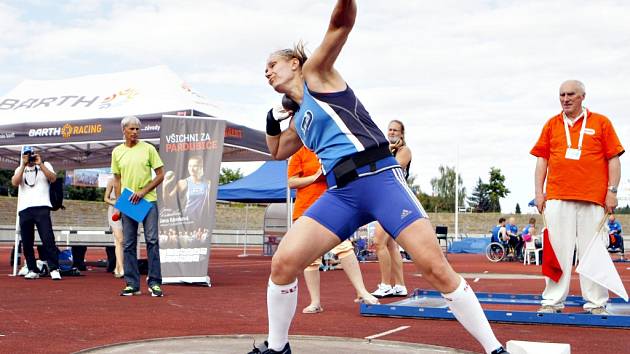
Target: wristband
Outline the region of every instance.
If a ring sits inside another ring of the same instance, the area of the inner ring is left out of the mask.
[[[274,118],[272,110],[269,110],[268,115],[267,113],[266,130],[267,135],[272,136],[276,136],[280,134],[281,130],[280,123]]]

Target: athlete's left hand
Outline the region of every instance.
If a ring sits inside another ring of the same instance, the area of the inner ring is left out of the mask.
[[[272,114],[275,120],[279,122],[280,122],[293,116],[293,112],[285,109],[285,108],[281,106],[277,106],[272,109]]]

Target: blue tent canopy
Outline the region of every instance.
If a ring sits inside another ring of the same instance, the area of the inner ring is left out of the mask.
[[[287,176],[287,161],[267,161],[259,168],[251,174],[233,182],[218,187],[218,194],[217,199],[220,200],[250,203],[278,203],[286,202]],[[291,190],[291,198],[295,199],[295,190]]]

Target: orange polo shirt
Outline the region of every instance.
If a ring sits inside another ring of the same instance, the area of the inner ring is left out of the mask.
[[[589,111],[588,114],[580,160],[565,159],[567,143],[562,112],[547,121],[537,142],[530,152],[534,156],[548,159],[546,183],[546,199],[588,201],[604,206],[608,183],[608,160],[622,154],[624,150],[609,119],[601,114],[594,113]],[[569,126],[572,148],[577,149],[580,132],[584,119],[580,118],[573,126]]]
[[[302,146],[290,159],[288,166],[288,177],[305,177],[313,175],[322,167],[315,153]],[[311,205],[326,191],[327,187],[325,179],[322,179],[302,188],[297,189],[296,198],[293,211],[293,220],[299,218],[303,213]]]

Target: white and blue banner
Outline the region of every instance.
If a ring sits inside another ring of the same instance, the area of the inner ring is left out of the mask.
[[[207,272],[210,253],[212,231],[215,223],[215,208],[221,160],[223,152],[223,142],[226,122],[222,120],[181,117],[164,117],[161,122],[160,155],[164,163],[165,178],[158,190],[161,269],[164,283],[184,282],[189,283],[211,283]]]

